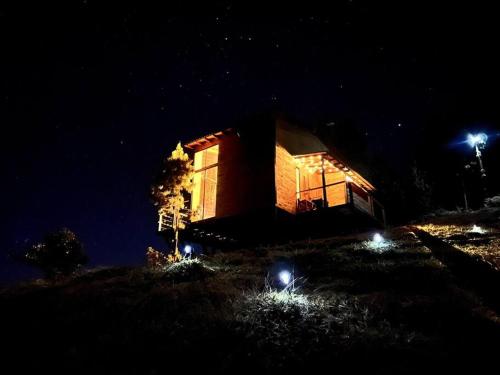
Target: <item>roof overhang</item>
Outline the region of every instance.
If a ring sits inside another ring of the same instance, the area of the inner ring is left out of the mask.
[[[234,129],[230,128],[224,130],[209,134],[191,141],[184,144],[183,146],[188,149],[192,150],[196,150],[208,147],[216,143],[220,139],[230,134],[234,133]]]
[[[374,186],[364,178],[357,172],[351,168],[344,162],[333,156],[327,152],[319,152],[315,153],[299,155],[293,155],[293,157],[297,159],[317,156],[321,156],[326,159],[330,161],[339,171],[343,171],[346,175],[351,177],[356,183],[365,189],[370,191],[374,191],[376,190]]]

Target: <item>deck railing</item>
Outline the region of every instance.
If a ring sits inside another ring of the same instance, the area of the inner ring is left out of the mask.
[[[300,212],[309,211],[322,208],[331,207],[347,203],[346,190],[344,181],[340,181],[338,182],[332,183],[317,187],[302,190],[298,192],[297,209]],[[334,199],[335,193],[340,191],[342,197],[341,200]],[[339,191],[333,191],[338,189]]]
[[[161,214],[160,212],[158,220],[158,232],[162,232],[173,228],[173,215],[169,214]],[[190,210],[186,209],[180,212],[182,222],[186,225],[189,223],[189,219],[190,215],[191,215]]]
[[[352,182],[346,182],[342,181],[327,185],[299,191],[297,202],[297,212],[303,212],[310,211],[333,206],[345,204],[350,204],[358,210],[370,215],[385,224],[385,212],[383,206],[369,193]],[[334,195],[338,197],[342,196],[342,199],[333,199]],[[338,189],[341,188],[343,189],[335,192],[332,189]]]

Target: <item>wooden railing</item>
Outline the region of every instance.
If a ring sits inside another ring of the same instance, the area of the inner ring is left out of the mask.
[[[385,211],[382,205],[369,193],[360,188],[356,184],[348,183],[348,190],[349,202],[356,208],[372,216],[385,225]]]
[[[345,185],[344,181],[339,182],[331,183],[326,185],[302,190],[298,191],[299,197],[297,201],[297,210],[300,212],[308,211],[321,208],[332,207],[336,205],[343,204],[347,203],[347,199],[345,196],[345,187],[342,191],[342,195],[343,201],[337,201],[333,199],[332,189]]]
[[[383,206],[370,194],[352,182],[347,182],[342,181],[318,187],[299,191],[299,198],[297,201],[297,212],[304,212],[344,204],[349,204],[361,211],[372,216],[385,225],[385,212]],[[333,189],[342,185],[345,186],[345,199],[341,200],[328,199],[330,195],[328,189]]]
[[[167,230],[172,229],[173,223],[173,215],[169,214],[159,214],[158,225],[158,232],[162,232]],[[181,218],[182,222],[186,225],[189,223],[190,211],[191,210],[186,209],[181,211]]]

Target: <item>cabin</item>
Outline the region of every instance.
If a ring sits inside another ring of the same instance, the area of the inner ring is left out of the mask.
[[[240,126],[215,132],[182,144],[192,157],[195,173],[193,190],[188,204],[192,219],[183,234],[183,238],[203,242],[245,242],[285,240],[364,229],[368,227],[382,227],[385,222],[384,208],[374,197],[375,189],[373,185],[353,169],[315,135],[281,116],[266,116],[253,118]],[[164,232],[166,228],[166,218],[160,216],[159,231]]]

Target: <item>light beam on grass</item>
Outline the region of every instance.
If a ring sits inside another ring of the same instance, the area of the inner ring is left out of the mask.
[[[369,250],[373,250],[377,252],[382,252],[386,250],[388,250],[393,246],[393,242],[385,239],[380,233],[375,233],[372,238],[371,240],[363,242],[363,246]]]
[[[486,233],[486,230],[481,227],[477,225],[473,225],[473,227],[468,231],[471,233],[483,234]]]

